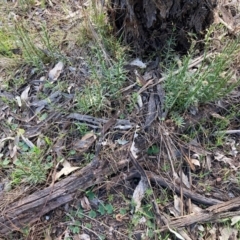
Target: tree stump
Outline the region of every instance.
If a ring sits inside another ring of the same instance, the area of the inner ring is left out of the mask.
[[[110,22],[113,24],[114,30],[117,35],[122,37],[123,41],[131,46],[135,49],[135,52],[140,54],[150,50],[161,50],[170,38],[174,38],[176,50],[185,51],[189,49],[190,43],[188,33],[193,31],[199,37],[203,36],[205,30],[213,21],[213,10],[216,6],[216,0],[111,0],[110,3],[109,10]]]

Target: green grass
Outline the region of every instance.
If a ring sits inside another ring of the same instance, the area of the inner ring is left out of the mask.
[[[14,49],[15,41],[13,34],[12,34],[4,28],[3,28],[1,29],[0,30],[0,55],[3,56],[11,58],[14,54],[13,55],[12,49]]]
[[[14,163],[14,167],[12,171],[10,176],[12,185],[18,185],[21,183],[27,183],[31,185],[35,185],[40,183],[44,183],[46,180],[47,173],[49,169],[53,166],[52,162],[48,161],[50,162],[43,161],[43,151],[36,147],[34,147],[30,149],[25,143],[21,142],[20,141],[19,146],[21,150],[21,153]]]
[[[120,95],[119,91],[123,85],[126,79],[126,73],[123,67],[126,61],[125,49],[120,43],[120,42],[111,35],[111,28],[106,24],[107,18],[105,14],[99,13],[100,14],[90,15],[90,19],[86,19],[85,27],[81,28],[81,39],[78,44],[86,44],[86,41],[90,42],[89,45],[89,56],[88,60],[90,72],[90,77],[89,82],[86,83],[81,93],[77,95],[76,100],[79,111],[86,113],[96,113],[104,109],[110,108],[109,101],[118,99]]]
[[[30,11],[36,4],[36,2],[35,0],[18,0],[18,5],[17,5],[21,11],[26,12]],[[46,0],[39,0],[37,3],[38,3],[37,5],[42,7],[43,8],[44,8],[47,2]]]
[[[181,67],[179,69],[179,61],[173,61],[165,68],[167,69],[165,73],[166,77],[164,83],[164,88],[166,92],[165,104],[165,108],[168,112],[179,113],[183,112],[191,107],[197,107],[198,105],[221,99],[231,92],[236,87],[240,85],[239,78],[234,83],[232,80],[233,73],[231,67],[233,60],[240,51],[240,44],[239,39],[229,39],[223,43],[223,46],[221,50],[211,56],[207,55],[211,50],[211,41],[210,37],[215,28],[211,28],[205,40],[206,45],[203,56],[203,61],[192,70],[189,67],[195,54],[194,53],[195,50],[193,46],[187,55],[182,58],[180,63]],[[174,117],[179,126],[183,124],[181,119]],[[168,54],[172,54],[170,50]],[[166,58],[170,58],[168,55]]]
[[[17,40],[17,44],[22,51],[23,58],[26,64],[34,67],[38,70],[42,70],[47,64],[51,63],[55,63],[60,60],[64,60],[64,58],[57,47],[52,41],[49,32],[44,24],[41,25],[41,29],[34,33],[29,30],[23,24],[15,23],[15,35]]]

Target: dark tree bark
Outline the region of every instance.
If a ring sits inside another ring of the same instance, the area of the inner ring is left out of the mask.
[[[147,50],[157,50],[162,49],[166,42],[170,37],[174,37],[177,49],[183,51],[188,49],[190,45],[188,38],[188,32],[195,32],[198,36],[202,35],[207,26],[211,24],[213,20],[213,15],[212,11],[216,4],[216,0],[111,0],[110,2],[109,11],[110,21],[113,25],[114,29],[118,36],[121,36],[125,42],[131,45],[140,53],[144,52]]]

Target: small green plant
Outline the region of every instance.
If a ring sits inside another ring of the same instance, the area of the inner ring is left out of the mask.
[[[139,97],[138,93],[134,92],[133,92],[130,98],[130,101],[127,107],[129,113],[131,113],[134,109],[137,103],[138,97]]]
[[[75,222],[71,225],[69,225],[69,230],[74,234],[79,234],[81,225],[82,224],[78,221],[73,221]]]
[[[113,201],[114,197],[114,195],[113,194],[109,194],[108,197],[108,201],[111,202]]]
[[[157,145],[153,145],[150,147],[149,148],[147,151],[147,154],[150,155],[157,155],[160,151],[159,147]]]
[[[177,126],[178,128],[179,126],[179,128],[184,126],[185,125],[183,117],[178,114],[179,113],[173,112],[171,114],[171,118]]]
[[[95,198],[95,194],[91,191],[93,190],[87,190],[86,193],[87,197],[91,200],[93,200]]]
[[[156,200],[157,203],[163,205],[165,205],[169,200],[169,195],[166,189],[162,189],[161,191],[161,195],[159,196],[158,197]]]
[[[206,184],[205,183],[205,188],[206,192],[211,192],[212,188],[210,185]]]
[[[95,155],[94,153],[83,153],[83,156],[86,161],[87,163],[88,161],[88,163],[92,161]]]
[[[119,212],[121,215],[125,215],[127,213],[127,209],[123,208],[122,207],[119,211]]]
[[[11,182],[14,186],[23,182],[33,184],[42,183],[46,180],[46,176],[48,171],[52,166],[52,162],[44,162],[42,161],[43,157],[42,158],[43,153],[41,150],[34,146],[31,150],[25,143],[20,142],[19,147],[21,148],[22,152],[18,159],[14,162],[15,166],[11,174]]]
[[[164,163],[162,167],[162,170],[167,173],[167,171],[168,173],[171,168],[170,164],[166,163]]]
[[[91,218],[96,218],[97,216],[97,215],[96,211],[92,210],[90,210],[88,216]]]
[[[75,127],[76,125],[78,132],[79,130],[80,135],[83,136],[88,132],[89,132],[89,128],[88,127],[85,123],[75,123]]]
[[[107,213],[108,214],[112,214],[114,209],[113,210],[113,206],[110,204],[105,204],[107,205],[100,204],[98,210],[97,210],[101,215],[105,215]]]

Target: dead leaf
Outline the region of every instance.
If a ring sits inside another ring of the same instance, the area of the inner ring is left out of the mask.
[[[91,240],[90,236],[89,235],[84,233],[85,234],[80,234],[79,236],[79,240]]]
[[[140,109],[143,107],[143,103],[142,98],[140,94],[138,94],[137,97],[137,103]]]
[[[176,209],[180,216],[182,207],[183,204],[180,198],[176,195],[174,195],[174,205],[175,211]]]
[[[147,83],[141,74],[140,75],[136,69],[135,68],[134,74],[135,72],[136,80],[136,81],[139,86],[143,86]]]
[[[219,119],[225,121],[226,124],[229,124],[229,120],[226,118],[216,113],[211,113],[211,117],[212,116],[217,119]]]
[[[146,64],[142,62],[139,58],[138,58],[134,60],[129,64],[132,66],[136,66],[140,68],[146,68]]]
[[[191,204],[191,212],[194,213],[199,213],[203,212],[203,209],[202,209],[196,205],[192,203]]]
[[[61,159],[62,154],[62,150],[66,149],[65,148],[65,143],[66,139],[65,135],[66,136],[65,132],[62,132],[60,136],[60,138],[59,136],[55,144],[53,145],[52,149],[55,153],[56,151],[57,156]]]
[[[14,163],[17,157],[17,152],[18,148],[17,145],[9,144],[8,149],[9,147],[10,155],[10,156],[13,160]]]
[[[31,87],[29,86],[27,86],[21,94],[21,100],[25,103],[29,102],[28,101],[28,94]]]
[[[235,225],[236,223],[240,221],[240,216],[234,216],[231,220],[231,226]]]
[[[217,230],[214,226],[213,228],[209,230],[210,237],[209,235],[206,239],[207,240],[216,240],[217,238],[216,232]]]
[[[61,61],[57,63],[54,68],[50,70],[48,75],[51,81],[56,81],[59,77],[62,71],[64,66],[63,61],[62,63]]]
[[[78,151],[83,152],[89,149],[95,141],[97,137],[96,136],[93,132],[88,132],[90,133],[85,134],[81,139],[75,142],[73,146],[74,150]]]
[[[227,139],[226,145],[230,145],[231,146],[231,150],[229,154],[230,155],[234,157],[236,157],[238,153],[236,146],[236,141],[235,140],[231,138],[227,138],[226,141]]]
[[[180,234],[173,230],[168,226],[169,231],[174,234],[177,238],[181,240],[185,240]]]
[[[205,231],[205,227],[204,229],[203,225],[198,225],[198,227],[197,227],[199,231],[204,232]]]
[[[179,217],[180,215],[178,211],[173,207],[169,207],[168,209],[171,214],[175,217]]]
[[[13,140],[14,142],[14,138],[12,137],[6,137],[8,138],[4,138],[0,139],[0,152],[2,152],[2,150],[4,147],[8,139],[9,140]]]
[[[29,148],[34,148],[35,146],[30,140],[22,135],[21,136],[22,140],[24,141],[26,145],[28,145]]]
[[[91,210],[91,207],[88,199],[85,195],[82,199],[81,197],[80,203],[81,201],[81,205],[83,209],[88,211]]]
[[[144,225],[146,224],[147,220],[144,216],[139,219],[139,224]]]
[[[18,96],[15,97],[15,98],[19,107],[23,107],[22,106],[21,98]]]
[[[157,107],[158,103],[157,105],[155,99],[155,94],[151,93],[150,96],[148,104],[148,112],[146,117],[144,126],[145,128],[150,126],[155,119],[156,119],[157,115]]]
[[[238,230],[237,229],[226,227],[228,228],[222,228],[218,229],[220,230],[220,233],[219,240],[226,240],[230,239],[233,240],[237,240],[237,237],[236,239],[238,232]]]
[[[225,156],[221,153],[220,152],[216,152],[214,156],[214,159],[218,161],[221,161],[227,164],[233,169],[237,171],[237,167],[235,167],[234,162],[234,160]]]
[[[124,139],[118,139],[117,142],[119,145],[125,145],[130,141],[128,141]]]
[[[135,159],[137,159],[137,155],[139,152],[139,150],[136,146],[135,140],[138,136],[137,132],[139,131],[139,126],[136,126],[136,129],[134,135],[133,141],[131,146],[130,151]]]
[[[141,206],[141,202],[148,187],[148,182],[144,179],[142,178],[135,189],[132,197],[133,202],[136,204],[135,208],[135,212],[138,212]]]
[[[210,171],[211,169],[212,164],[211,163],[212,159],[210,155],[207,155],[206,158],[206,165],[208,170]]]
[[[115,217],[117,221],[122,222],[123,220],[123,215],[121,214],[116,214],[116,217]]]
[[[60,171],[56,173],[55,180],[58,180],[61,176],[65,175],[65,176],[78,169],[80,168],[78,167],[72,167],[68,161],[66,160],[64,160],[62,164],[63,166],[63,167]]]
[[[52,240],[52,237],[50,235],[50,230],[48,229],[46,230],[45,239],[43,240]]]
[[[201,166],[199,160],[195,159],[190,159],[193,165],[194,163],[195,166],[199,166],[200,167]]]
[[[187,233],[185,230],[181,229],[179,229],[179,234],[186,240],[193,240]]]
[[[179,176],[181,177],[182,181],[187,188],[190,189],[190,184],[188,180],[188,178],[183,172],[179,171]]]

